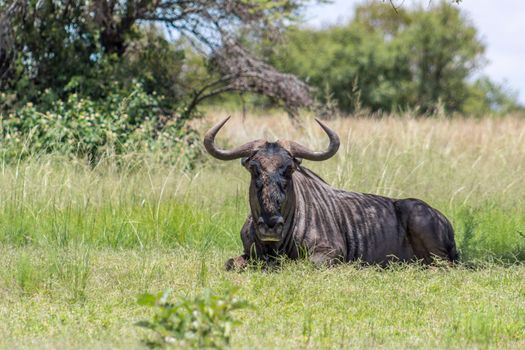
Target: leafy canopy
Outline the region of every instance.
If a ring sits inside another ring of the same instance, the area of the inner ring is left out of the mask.
[[[492,98],[488,95],[505,95],[505,90],[488,91],[498,89],[498,84],[492,84],[490,88],[481,82],[472,84],[472,77],[485,61],[483,56],[485,48],[478,36],[476,29],[462,14],[459,8],[446,2],[432,2],[430,7],[398,8],[394,10],[390,4],[382,2],[369,2],[356,7],[355,17],[347,24],[318,30],[297,28],[289,30],[285,44],[269,50],[268,58],[275,65],[285,71],[295,74],[316,88],[318,98],[326,101],[327,96],[335,100],[342,110],[350,112],[364,107],[373,111],[392,111],[409,108],[425,113],[433,111],[442,106],[447,112],[484,113],[490,111],[511,110],[518,105],[510,94],[505,98]]]

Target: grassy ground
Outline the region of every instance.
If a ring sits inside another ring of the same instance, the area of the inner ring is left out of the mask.
[[[132,154],[117,160],[109,156],[93,169],[83,162],[52,156],[35,157],[15,164],[2,164],[0,176],[0,348],[139,348],[146,332],[132,325],[150,312],[135,303],[137,294],[173,288],[176,294],[194,294],[206,287],[219,291],[239,285],[239,294],[256,308],[236,312],[242,323],[232,338],[232,348],[428,348],[525,348],[525,176],[525,120],[510,118],[492,120],[406,119],[389,118],[381,120],[363,118],[330,121],[343,140],[340,152],[331,161],[305,164],[336,187],[397,197],[419,197],[447,214],[457,230],[456,239],[467,267],[428,270],[417,266],[395,266],[387,270],[342,266],[331,269],[316,269],[304,262],[286,263],[279,272],[226,273],[221,269],[224,261],[241,250],[238,233],[247,212],[247,174],[237,162],[221,162],[209,159],[191,171],[158,163],[154,155]],[[220,135],[219,144],[232,145],[258,137],[295,139],[314,148],[325,147],[326,139],[311,120],[294,124],[282,117],[261,118],[253,116],[243,121],[236,117]],[[216,119],[210,118],[194,123],[202,131]]]

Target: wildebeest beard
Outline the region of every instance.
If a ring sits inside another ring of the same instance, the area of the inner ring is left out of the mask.
[[[291,225],[295,208],[295,197],[292,176],[300,161],[292,157],[279,143],[268,143],[249,157],[243,159],[242,164],[251,172],[251,180],[249,194],[251,211],[257,238],[262,244],[271,245],[278,245]]]

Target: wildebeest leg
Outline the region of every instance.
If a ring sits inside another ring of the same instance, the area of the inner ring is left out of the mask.
[[[332,248],[326,247],[322,247],[316,246],[310,254],[309,259],[311,262],[318,266],[332,266],[337,264],[343,261],[340,254]]]
[[[241,270],[247,267],[250,259],[257,257],[258,250],[255,243],[254,237],[255,233],[253,231],[252,219],[250,215],[245,222],[241,230],[240,234],[244,249],[244,253],[242,255],[228,259],[225,264],[225,269],[229,271],[230,270]]]
[[[227,271],[236,270],[242,270],[246,268],[248,264],[248,259],[244,256],[246,255],[239,255],[241,256],[234,257],[227,260],[225,264],[225,268]]]
[[[398,216],[407,233],[407,235],[417,259],[421,259],[425,263],[429,264],[433,262],[436,257],[453,262],[458,260],[458,255],[455,244],[453,228],[448,220],[438,211],[422,201],[414,199],[397,200],[395,204]]]
[[[321,254],[315,254],[311,256],[309,260],[317,266],[321,267],[324,266],[333,266],[341,262],[340,258],[331,257]]]

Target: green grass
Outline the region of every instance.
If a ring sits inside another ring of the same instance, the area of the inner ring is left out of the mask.
[[[247,193],[248,175],[237,162],[206,161],[190,172],[177,165],[162,165],[153,154],[130,154],[118,160],[105,158],[93,169],[87,162],[71,160],[55,155],[34,157],[0,168],[0,348],[143,348],[141,341],[147,333],[133,324],[147,317],[149,310],[136,304],[137,294],[172,288],[175,294],[194,295],[208,287],[219,292],[237,285],[240,296],[256,307],[235,312],[243,324],[233,332],[232,348],[335,348],[525,348],[525,190],[525,122],[511,118],[496,120],[405,120],[392,118],[381,121],[370,119],[332,120],[344,141],[338,156],[327,162],[305,164],[337,187],[398,197],[420,197],[445,213],[453,222],[464,265],[452,269],[396,265],[386,270],[347,265],[329,269],[315,268],[306,262],[285,262],[279,270],[268,272],[255,269],[244,273],[226,273],[222,268],[226,259],[241,252],[239,230],[248,212]],[[310,121],[300,129],[275,118],[250,118],[247,122],[265,126],[267,137],[278,131],[314,147],[322,147],[322,136]],[[223,134],[239,143],[260,135],[235,123]]]
[[[4,248],[0,251],[5,260],[5,267],[0,278],[2,282],[0,316],[3,321],[0,327],[0,344],[7,349],[16,346],[41,348],[43,344],[51,348],[71,347],[75,348],[140,347],[139,341],[148,334],[132,324],[144,318],[149,309],[136,305],[137,293],[173,288],[177,294],[192,295],[206,286],[220,292],[232,286],[240,287],[239,296],[251,302],[255,309],[241,310],[235,314],[243,323],[235,332],[232,341],[233,348],[361,348],[365,347],[402,348],[426,348],[430,346],[444,348],[522,348],[525,344],[525,266],[506,267],[496,264],[489,264],[473,269],[459,268],[430,270],[415,266],[395,266],[387,270],[342,266],[330,269],[318,269],[304,262],[286,263],[281,270],[272,272],[252,271],[240,274],[224,272],[221,267],[228,253],[200,252],[191,249],[155,250],[123,250],[103,249],[88,253],[80,247],[72,252],[68,250],[57,252],[48,249]],[[63,267],[56,267],[59,261],[68,263]],[[22,275],[31,276],[29,285]]]

